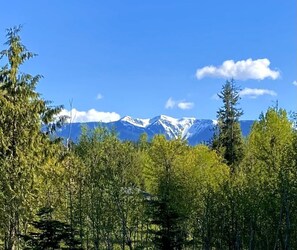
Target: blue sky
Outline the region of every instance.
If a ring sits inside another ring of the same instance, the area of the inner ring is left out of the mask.
[[[0,18],[0,49],[4,49],[5,29],[20,24],[24,25],[21,36],[28,49],[39,55],[22,67],[23,71],[44,76],[37,89],[45,99],[50,100],[56,105],[63,104],[66,110],[73,108],[81,112],[76,115],[86,120],[114,120],[126,115],[142,118],[147,118],[162,114],[177,117],[215,118],[221,103],[215,96],[220,90],[226,79],[234,77],[242,90],[240,105],[244,112],[243,119],[256,119],[262,111],[278,102],[280,107],[290,110],[296,111],[297,49],[296,0],[251,0],[247,1],[231,0],[198,1],[194,0],[152,0],[148,1],[130,0],[91,1],[63,0],[39,1],[35,0],[25,1],[18,0],[13,2],[5,1],[1,6],[2,12]]]

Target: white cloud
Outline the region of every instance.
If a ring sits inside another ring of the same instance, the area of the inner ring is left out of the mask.
[[[266,89],[260,89],[254,88],[256,89],[247,88],[245,88],[239,92],[239,95],[242,97],[257,98],[258,96],[267,95],[273,96],[277,96],[277,93],[275,91]]]
[[[295,81],[297,80],[293,81],[292,85],[293,83],[293,85],[297,86],[297,81]]]
[[[99,93],[98,92],[96,99],[99,100],[103,98],[103,95]]]
[[[107,122],[116,121],[120,119],[120,115],[114,112],[104,112],[96,111],[95,109],[91,109],[87,111],[79,111],[75,109],[73,109],[69,111],[65,109],[63,109],[60,114],[61,115],[65,115],[69,117],[69,122]]]
[[[233,78],[239,80],[244,80],[251,79],[262,80],[269,77],[274,80],[280,77],[280,72],[276,70],[276,71],[269,69],[270,62],[267,58],[254,60],[250,58],[249,59],[235,62],[231,60],[224,61],[223,64],[217,67],[213,66],[208,66],[201,68],[196,71],[196,75],[197,79],[201,79],[205,77],[224,78]]]
[[[175,104],[176,104],[174,100],[170,97],[167,101],[165,105],[166,110],[167,109],[171,109],[174,108]]]
[[[175,101],[171,96],[167,101],[165,105],[165,108],[168,109],[172,109],[176,107],[177,107],[183,110],[188,109],[189,109],[193,108],[194,104],[195,103],[190,102],[180,101]]]
[[[177,104],[178,108],[183,109],[181,110],[189,109],[193,108],[194,104],[195,103],[189,102],[180,102]]]

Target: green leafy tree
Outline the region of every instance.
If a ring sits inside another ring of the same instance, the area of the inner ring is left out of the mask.
[[[296,232],[296,228],[292,222],[296,219],[293,212],[296,205],[296,160],[294,160],[294,133],[292,129],[292,123],[288,120],[287,115],[285,110],[276,108],[269,108],[266,113],[261,114],[259,121],[256,121],[248,138],[245,156],[241,164],[242,172],[245,176],[245,186],[243,194],[244,198],[242,204],[246,235],[244,244],[254,249],[294,249],[291,236]]]
[[[85,224],[85,233],[90,240],[89,246],[95,249],[101,249],[104,247],[111,249],[119,245],[121,249],[127,248],[132,249],[142,245],[141,234],[143,207],[143,196],[141,191],[142,179],[141,168],[139,167],[141,163],[136,149],[132,143],[119,141],[113,133],[100,126],[92,131],[84,127],[82,135],[76,148],[76,151],[85,167],[84,168],[85,184],[83,188],[85,197],[83,203],[85,207],[84,212],[85,220],[89,222]]]
[[[213,151],[203,145],[198,145],[194,147],[188,147],[185,153],[178,157],[178,170],[181,181],[185,187],[182,195],[185,200],[184,201],[187,205],[187,209],[183,211],[187,216],[187,245],[195,249],[210,249],[213,247],[223,248],[217,245],[220,238],[220,227],[223,223],[222,209],[221,205],[224,200],[224,195],[221,189],[222,184],[228,180],[230,168],[223,163],[221,158]]]
[[[152,186],[151,192],[152,198],[148,203],[148,208],[151,215],[151,223],[156,226],[154,233],[155,236],[154,243],[157,249],[181,249],[186,245],[187,239],[186,220],[187,222],[187,204],[186,200],[187,194],[186,187],[182,181],[182,176],[180,173],[178,166],[178,158],[186,153],[187,145],[182,141],[180,139],[171,141],[167,141],[164,136],[157,136],[153,139],[150,151],[151,163],[150,175]]]

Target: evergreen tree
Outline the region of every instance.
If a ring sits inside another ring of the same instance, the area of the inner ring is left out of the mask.
[[[83,248],[79,247],[80,243],[76,236],[77,232],[69,224],[53,219],[52,216],[53,209],[50,207],[44,207],[38,211],[39,221],[33,221],[31,224],[36,231],[22,236],[25,242],[26,247],[25,245],[24,249],[41,250],[41,249],[45,250],[64,249],[79,250]]]
[[[230,249],[241,249],[240,224],[240,217],[237,212],[238,208],[238,199],[235,184],[237,180],[236,170],[243,157],[243,140],[239,122],[239,118],[243,113],[241,109],[237,107],[240,97],[238,88],[237,88],[233,79],[230,80],[227,80],[218,96],[223,102],[223,106],[218,110],[217,115],[218,124],[216,133],[214,137],[212,147],[222,155],[230,169],[232,175],[223,186],[225,196],[225,200],[222,206],[222,210],[224,214],[224,220],[223,227],[226,232],[222,239],[222,243]]]
[[[218,110],[217,115],[218,122],[217,126],[217,130],[215,135],[213,141],[212,147],[221,153],[224,158],[229,166],[230,166],[232,171],[234,171],[234,166],[239,163],[243,156],[243,143],[241,131],[239,121],[239,119],[243,112],[240,108],[237,108],[238,103],[240,98],[238,90],[233,79],[225,81],[227,82],[222,86],[222,91],[217,95],[223,100],[223,106]]]
[[[8,48],[0,52],[0,57],[6,64],[0,68],[0,164],[0,188],[2,196],[0,203],[0,233],[1,241],[4,249],[14,249],[18,241],[18,236],[26,226],[28,222],[35,212],[33,208],[37,207],[38,198],[40,193],[38,188],[40,184],[39,176],[41,176],[52,152],[54,143],[41,131],[42,124],[47,125],[51,124],[55,115],[60,111],[61,107],[51,107],[48,102],[44,101],[36,91],[35,89],[41,75],[34,76],[20,72],[20,66],[35,55],[28,51],[22,43],[19,35],[20,27],[16,27],[8,30],[7,35],[7,41],[5,44]]]

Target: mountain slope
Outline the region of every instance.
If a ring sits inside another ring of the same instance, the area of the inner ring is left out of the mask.
[[[215,125],[215,121],[207,119],[185,118],[178,119],[163,115],[162,115],[149,119],[145,119],[133,118],[129,116],[126,116],[115,122],[103,123],[94,122],[65,124],[63,128],[58,132],[58,136],[65,138],[70,138],[74,141],[77,141],[81,132],[81,126],[84,125],[92,129],[98,126],[103,126],[116,131],[121,140],[126,140],[137,141],[142,133],[146,133],[150,139],[157,134],[161,134],[165,135],[167,139],[172,139],[180,137],[187,140],[191,146],[204,142],[210,141],[213,135]],[[248,120],[240,122],[242,130],[244,136],[247,136],[254,121]]]

